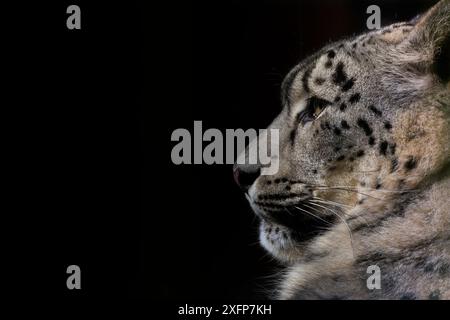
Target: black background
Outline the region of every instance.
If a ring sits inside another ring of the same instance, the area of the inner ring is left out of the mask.
[[[233,182],[230,165],[174,165],[171,161],[171,132],[178,127],[193,131],[193,120],[202,120],[204,129],[265,128],[280,110],[279,88],[283,78],[296,63],[325,44],[366,30],[366,9],[371,3],[381,6],[382,25],[413,18],[436,2],[423,0],[361,1],[252,0],[246,1],[174,1],[145,3],[76,0],[18,8],[21,20],[10,23],[7,29],[18,33],[11,39],[18,52],[10,54],[21,61],[10,65],[15,69],[8,81],[19,88],[11,92],[14,98],[11,115],[5,118],[14,128],[7,136],[7,142],[14,140],[10,173],[14,176],[10,188],[13,211],[9,211],[19,231],[8,241],[21,244],[8,264],[15,273],[10,277],[18,294],[45,292],[53,296],[82,297],[119,297],[169,299],[263,299],[272,288],[273,274],[279,267],[259,246],[257,240],[257,223],[241,192]],[[72,264],[80,265],[82,272],[82,290],[66,290],[66,267]],[[81,7],[82,30],[66,29],[66,7],[74,3]],[[20,189],[17,199],[11,195]]]

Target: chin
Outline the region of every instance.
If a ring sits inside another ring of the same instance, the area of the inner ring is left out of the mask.
[[[278,224],[262,220],[260,226],[259,238],[261,246],[265,249],[277,260],[285,264],[290,264],[299,260],[302,256],[302,251],[303,244],[296,240],[295,232],[289,228]]]

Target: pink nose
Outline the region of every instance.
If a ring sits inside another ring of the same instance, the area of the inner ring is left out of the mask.
[[[260,173],[260,167],[255,170],[244,170],[238,166],[233,167],[233,173],[234,179],[235,181],[242,190],[246,192],[256,180],[259,177]]]

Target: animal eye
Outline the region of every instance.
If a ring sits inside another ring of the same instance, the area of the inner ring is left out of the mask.
[[[316,119],[321,113],[325,108],[321,106],[315,106],[313,114],[313,117]]]
[[[300,122],[304,123],[315,120],[325,109],[325,108],[332,103],[329,101],[315,97],[312,97],[308,99],[306,109],[301,113],[300,118]]]

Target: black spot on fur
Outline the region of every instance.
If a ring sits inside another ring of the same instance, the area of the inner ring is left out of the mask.
[[[333,64],[331,60],[328,60],[325,64],[325,68],[329,68],[328,69],[332,67]]]
[[[345,159],[345,157],[346,156],[342,155],[338,157],[337,160],[337,161],[341,161]]]
[[[325,79],[321,78],[316,78],[314,82],[315,82],[316,85],[322,85],[325,81]]]
[[[336,84],[341,84],[347,81],[347,76],[344,70],[344,64],[341,62],[340,61],[336,67],[335,71],[332,76],[333,82]]]
[[[371,136],[373,132],[373,131],[369,125],[366,120],[359,118],[357,122],[357,125],[362,128],[367,136]]]
[[[390,122],[386,121],[384,124],[384,128],[388,130],[391,130],[392,128],[392,126]]]
[[[375,138],[372,136],[370,136],[369,141],[369,145],[373,146],[375,143]]]
[[[350,129],[350,127],[347,122],[348,121],[342,120],[341,123],[342,128],[348,130],[346,129]]]
[[[341,130],[339,128],[335,127],[334,129],[334,133],[337,135],[341,135]]]
[[[348,106],[344,103],[343,102],[340,106],[340,110],[342,111],[346,111],[345,110],[347,107]]]
[[[303,87],[306,92],[309,93],[310,91],[309,84],[308,82],[312,72],[312,68],[310,68],[306,70],[302,78]]]
[[[369,108],[376,116],[380,117],[382,116],[382,112],[375,107],[376,106],[370,105]]]
[[[329,50],[327,53],[327,55],[329,59],[333,59],[336,55],[335,51],[333,50]]]
[[[341,98],[340,96],[336,96],[335,100],[333,101],[338,102],[342,99]]]
[[[342,87],[342,91],[345,92],[349,90],[353,87],[354,83],[354,78],[349,79],[351,80],[346,81],[344,85]]]
[[[294,145],[297,132],[297,126],[295,126],[295,127],[290,133],[289,139],[290,139],[291,146]]]
[[[334,152],[338,152],[342,149],[340,147],[336,147],[335,149],[334,147]]]
[[[354,104],[358,102],[359,102],[360,98],[360,94],[358,93],[353,94],[349,99],[349,102],[352,104]]]
[[[366,153],[362,150],[359,150],[356,155],[357,157],[361,157]]]
[[[379,146],[379,151],[381,155],[386,155],[387,148],[388,146],[388,142],[386,141],[382,141]]]
[[[392,173],[398,169],[398,160],[399,159],[395,158],[391,160],[391,173]]]
[[[408,171],[412,170],[412,169],[416,168],[417,164],[417,162],[414,157],[410,156],[406,162],[405,163],[404,168]]]

